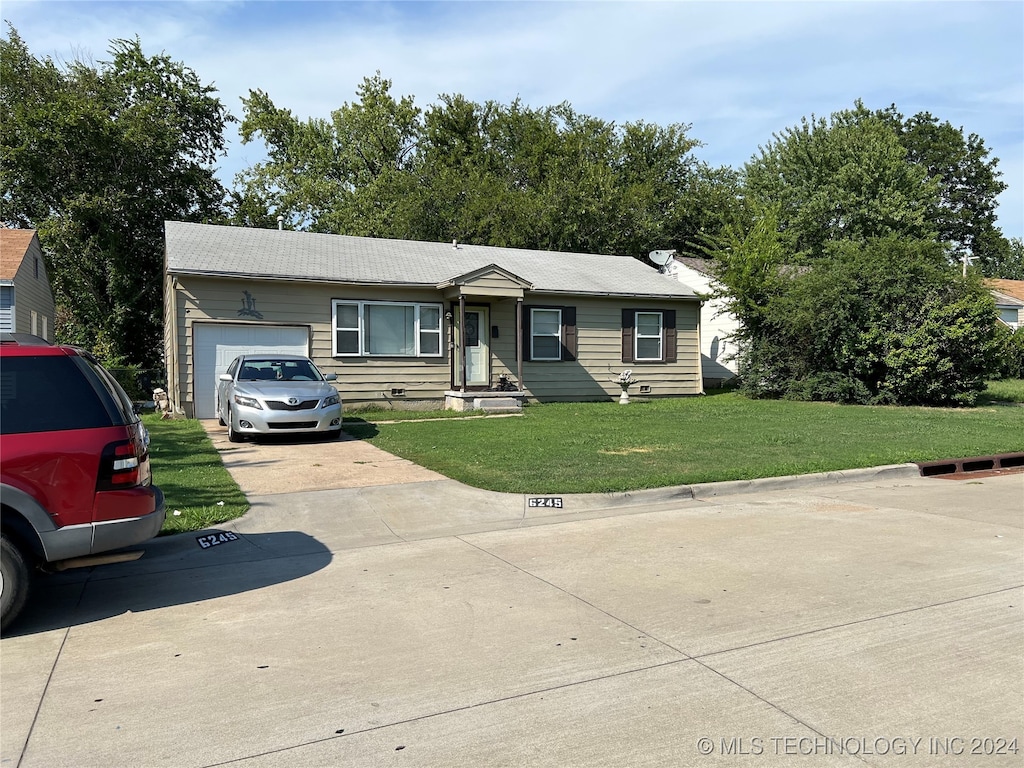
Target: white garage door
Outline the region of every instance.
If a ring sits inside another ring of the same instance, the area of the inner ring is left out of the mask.
[[[196,418],[216,418],[216,382],[219,375],[225,372],[233,359],[241,354],[287,354],[308,355],[309,329],[304,326],[265,326],[198,323],[193,326],[194,405]]]

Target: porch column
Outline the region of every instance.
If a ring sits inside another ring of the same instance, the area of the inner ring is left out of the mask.
[[[459,301],[459,311],[460,315],[459,322],[459,342],[461,362],[461,392],[466,392],[467,374],[466,345],[466,316],[465,312],[466,306],[466,299],[464,294],[460,294]]]
[[[523,336],[523,299],[521,296],[517,298],[516,309],[516,331],[517,371],[518,389],[521,393],[524,389],[523,380],[523,347],[524,343]]]

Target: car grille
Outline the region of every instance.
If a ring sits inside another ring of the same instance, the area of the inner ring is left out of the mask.
[[[272,430],[310,429],[317,427],[318,423],[317,421],[304,421],[302,422],[271,422],[267,424],[268,428]]]
[[[316,408],[319,402],[318,398],[300,402],[294,405],[281,401],[266,401],[268,408],[272,410],[283,411],[291,411],[308,410]]]

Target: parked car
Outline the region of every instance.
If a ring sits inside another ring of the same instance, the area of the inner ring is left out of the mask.
[[[133,546],[157,536],[165,520],[164,494],[152,484],[147,432],[123,389],[93,356],[78,348],[53,345],[33,335],[5,333],[0,335],[0,494],[2,533],[0,626],[6,627],[15,619],[28,600],[35,572],[136,558],[140,552],[111,556],[110,551]]]
[[[228,427],[229,440],[236,443],[248,436],[276,434],[319,433],[332,437],[340,436],[342,420],[342,402],[338,391],[329,383],[336,380],[336,374],[322,374],[309,358],[295,355],[243,355],[234,359],[225,373],[219,377],[217,388],[217,411],[220,424]]]

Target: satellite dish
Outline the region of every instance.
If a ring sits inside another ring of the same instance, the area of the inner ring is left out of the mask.
[[[649,253],[649,259],[655,264],[659,266],[666,266],[675,254],[675,250],[656,250]]]

